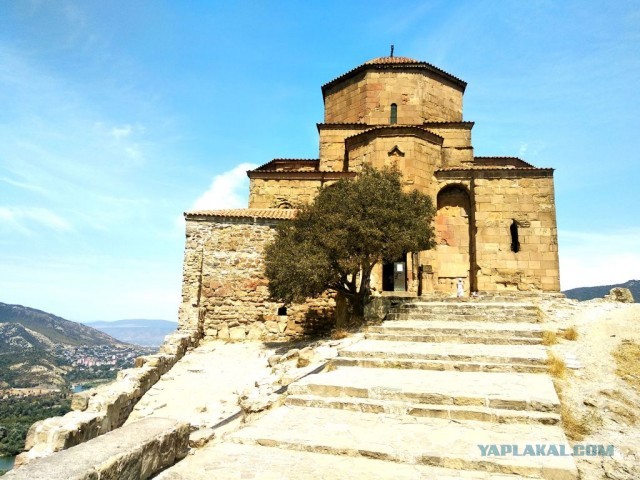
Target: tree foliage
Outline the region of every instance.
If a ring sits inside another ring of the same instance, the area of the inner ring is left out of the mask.
[[[316,297],[330,289],[344,295],[354,315],[361,317],[371,291],[370,284],[371,272],[378,262],[395,260],[407,252],[427,250],[433,246],[433,232],[432,223],[434,208],[430,197],[416,191],[404,192],[402,186],[402,174],[396,169],[376,170],[367,166],[355,180],[342,179],[330,186],[322,188],[313,203],[302,207],[293,221],[279,225],[274,243],[266,247],[265,262],[271,300],[286,303],[301,302],[310,297]]]

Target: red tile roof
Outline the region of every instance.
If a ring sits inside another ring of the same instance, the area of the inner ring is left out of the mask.
[[[506,156],[477,156],[473,158],[476,165],[489,166],[495,166],[493,167],[502,166],[528,167],[535,168],[533,165],[523,160],[518,157]]]
[[[252,171],[259,171],[274,170],[280,167],[290,167],[294,165],[303,166],[305,167],[314,166],[316,169],[319,163],[319,159],[286,158],[276,158],[260,166]]]
[[[551,171],[554,169],[550,168],[527,167],[505,166],[484,166],[472,165],[470,166],[450,167],[440,168],[436,170],[436,172],[455,171],[461,171],[498,170],[526,171]]]
[[[225,209],[223,210],[205,210],[185,212],[185,216],[204,217],[231,218],[242,218],[265,219],[293,219],[297,213],[297,209]]]
[[[414,59],[408,57],[404,57],[400,56],[400,57],[393,56],[393,57],[388,56],[386,57],[378,57],[365,62],[365,64],[389,64],[418,63],[422,63]]]
[[[374,69],[397,68],[408,68],[421,70],[425,70],[438,75],[443,78],[457,85],[464,91],[466,87],[467,83],[460,79],[429,63],[412,59],[407,57],[379,57],[368,61],[353,69],[335,78],[321,87],[324,96],[329,88],[342,81],[352,77],[363,71]]]

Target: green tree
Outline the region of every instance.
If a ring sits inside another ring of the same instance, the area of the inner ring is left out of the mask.
[[[265,268],[271,299],[283,303],[301,302],[310,297],[316,297],[328,290],[333,290],[344,296],[352,320],[361,319],[371,294],[370,280],[373,267],[380,261],[394,261],[406,252],[427,250],[434,245],[432,223],[434,208],[430,197],[415,190],[409,193],[403,191],[401,173],[396,169],[377,170],[366,166],[354,180],[343,179],[330,186],[322,188],[312,204],[301,207],[295,219],[279,226],[274,242],[267,246],[265,253]]]

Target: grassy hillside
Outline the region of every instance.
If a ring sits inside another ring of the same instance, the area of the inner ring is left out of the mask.
[[[640,280],[630,280],[621,284],[587,287],[583,287],[571,289],[562,292],[569,298],[583,301],[597,298],[601,298],[608,294],[611,289],[615,287],[628,288],[632,294],[636,303],[640,303]]]
[[[84,325],[70,321],[52,314],[24,306],[0,303],[0,324],[7,323],[19,323],[30,331],[38,333],[44,336],[54,343],[72,346],[116,344],[122,343],[102,332]]]
[[[123,343],[104,333],[92,328],[42,311],[19,305],[11,305],[0,303],[0,389],[9,388],[28,388],[65,389],[70,387],[70,382],[78,383],[84,380],[91,380],[114,377],[117,369],[126,367],[133,363],[133,358],[145,353],[138,347]]]

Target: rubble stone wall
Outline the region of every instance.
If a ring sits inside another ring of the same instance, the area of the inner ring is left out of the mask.
[[[180,328],[199,329],[204,337],[235,340],[278,339],[288,339],[296,337],[333,319],[334,302],[331,296],[310,300],[304,304],[287,306],[286,314],[279,310],[283,305],[268,300],[268,282],[264,274],[264,247],[274,239],[277,220],[246,218],[191,218],[187,215],[187,235],[183,281],[183,302],[180,315]]]
[[[555,205],[553,182],[552,176],[545,176],[518,178],[492,178],[488,174],[485,178],[476,178],[474,188],[477,257],[478,271],[477,278],[479,291],[526,290],[550,292],[559,292],[559,267]],[[519,245],[516,252],[512,248],[511,226],[515,221]]]

